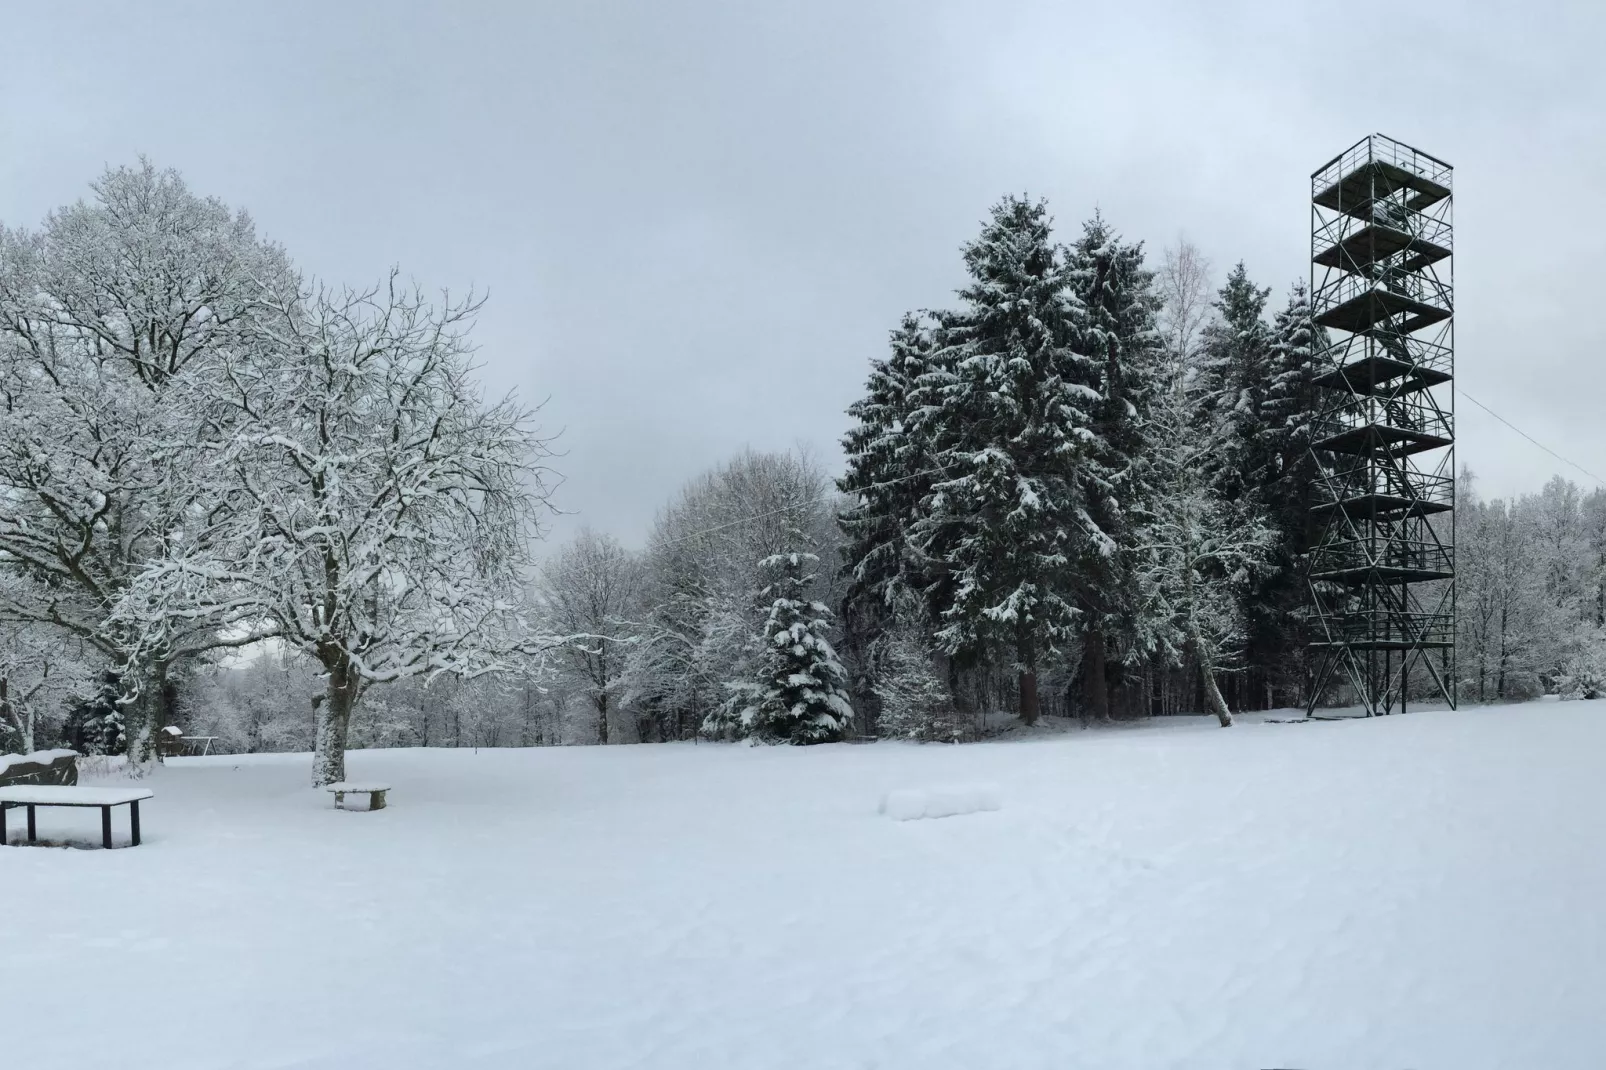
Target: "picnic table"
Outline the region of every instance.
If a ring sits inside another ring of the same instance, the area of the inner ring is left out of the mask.
[[[0,845],[7,845],[6,812],[17,807],[26,807],[27,843],[37,842],[35,811],[37,807],[100,808],[102,819],[102,845],[109,850],[112,846],[111,809],[116,806],[128,805],[132,845],[140,845],[139,801],[153,797],[152,790],[142,788],[90,787],[51,785],[20,785],[0,788]]]

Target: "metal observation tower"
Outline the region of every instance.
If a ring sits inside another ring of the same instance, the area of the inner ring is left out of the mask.
[[[1405,711],[1408,692],[1455,702],[1454,462],[1452,228],[1452,167],[1431,155],[1373,133],[1312,174],[1312,310],[1316,326],[1318,401],[1312,447],[1318,473],[1312,491],[1314,539],[1308,575],[1315,616],[1309,714],[1344,674],[1367,716]]]

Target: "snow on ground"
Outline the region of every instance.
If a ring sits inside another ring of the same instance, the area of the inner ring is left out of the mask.
[[[503,751],[390,751],[353,754],[350,776],[393,784],[388,810],[344,813],[306,786],[307,756],[183,759],[158,772],[144,814],[145,846],[121,850],[0,849],[0,1046],[9,1067],[144,1070],[683,1067],[704,1070],[779,1068],[1297,1068],[1343,1070],[1597,1067],[1606,1048],[1606,853],[1601,850],[1606,712],[1599,703],[1551,703],[1347,722],[1245,723],[1227,732],[1195,719],[963,747],[884,744],[793,749],[690,745]],[[958,783],[998,784],[1005,808],[941,821],[892,822],[876,812],[887,790]],[[41,834],[94,844],[94,812],[46,811]]]

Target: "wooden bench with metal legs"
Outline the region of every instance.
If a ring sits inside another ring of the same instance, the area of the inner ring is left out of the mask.
[[[20,807],[26,810],[27,843],[37,843],[36,808],[41,807],[96,808],[101,810],[102,847],[109,849],[113,847],[111,810],[117,806],[129,806],[131,845],[137,846],[141,843],[139,802],[154,796],[150,789],[64,786],[56,785],[23,785],[0,788],[0,845],[9,844],[6,822],[7,811]]]

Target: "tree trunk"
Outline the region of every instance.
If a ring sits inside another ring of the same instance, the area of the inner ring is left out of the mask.
[[[1018,665],[1017,688],[1017,700],[1018,714],[1023,724],[1033,727],[1038,721],[1041,713],[1037,679],[1034,636],[1023,622],[1017,625],[1016,652]],[[1000,689],[999,699],[1003,698],[1002,689],[1003,681],[999,679]]]
[[[1106,670],[1106,654],[1104,636],[1096,626],[1085,635],[1083,659],[1084,685],[1083,707],[1087,715],[1101,722],[1110,720],[1109,691]]]
[[[964,693],[962,675],[957,661],[954,656],[950,655],[944,657],[945,665],[945,672],[948,684],[948,689],[956,711],[960,713],[968,713],[972,711],[967,697]]]
[[[327,699],[319,708],[320,715],[316,735],[313,774],[313,787],[321,787],[346,780],[345,753],[348,741],[350,718],[355,700],[355,681],[349,659],[343,652],[327,654],[323,659],[327,681]]]
[[[1036,672],[1028,669],[1020,672],[1018,681],[1019,695],[1020,717],[1023,723],[1029,726],[1036,724],[1039,718],[1039,705],[1038,684]]]
[[[599,743],[605,745],[609,743],[609,713],[606,693],[598,694],[595,702],[598,718],[597,722]]]
[[[167,675],[168,665],[164,660],[150,663],[129,665],[123,671],[137,681],[139,689],[137,696],[118,703],[122,707],[126,755],[131,766],[140,767],[162,760],[157,735],[163,726],[166,707]]]
[[[1198,663],[1207,700],[1211,710],[1217,717],[1221,727],[1231,727],[1233,723],[1231,712],[1216,682],[1212,661],[1202,637],[1196,633],[1190,636],[1190,644],[1193,648],[1194,656]]]

